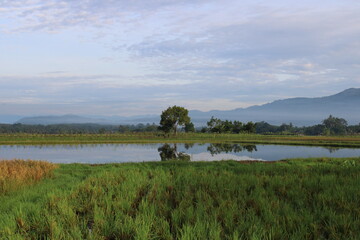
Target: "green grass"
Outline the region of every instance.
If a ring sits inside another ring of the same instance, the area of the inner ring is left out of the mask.
[[[127,134],[44,134],[0,134],[0,144],[4,145],[23,144],[75,144],[98,143],[162,143],[166,142],[173,143],[209,143],[232,142],[258,144],[274,144],[297,145],[322,146],[343,147],[360,147],[360,135],[352,136],[298,136],[276,135],[242,134],[219,134],[197,133],[181,133],[176,136],[172,135],[165,137],[159,134],[153,133],[131,133]]]
[[[20,226],[23,218],[36,224],[36,222],[42,221],[43,215],[43,209],[48,202],[48,198],[70,192],[74,188],[78,186],[88,176],[101,170],[99,169],[95,169],[88,165],[73,164],[71,165],[61,165],[61,167],[55,170],[52,177],[43,180],[39,183],[29,186],[25,186],[19,190],[0,195],[0,240],[13,235],[16,228]]]
[[[54,176],[30,187],[0,196],[0,239],[7,239],[357,239],[360,234],[360,158],[347,159],[293,159],[274,163],[225,161],[217,162],[167,162],[114,164],[93,166],[76,164],[62,165],[54,171]]]

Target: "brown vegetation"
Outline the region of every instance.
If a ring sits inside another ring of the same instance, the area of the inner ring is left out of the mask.
[[[0,160],[0,194],[19,188],[21,186],[31,184],[36,182],[47,176],[51,175],[53,169],[54,169],[58,166],[55,164],[43,161],[21,160],[16,159],[14,160]]]

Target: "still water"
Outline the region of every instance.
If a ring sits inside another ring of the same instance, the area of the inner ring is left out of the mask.
[[[255,160],[274,161],[289,158],[328,157],[356,157],[360,156],[360,148],[331,148],[319,147],[297,146],[275,145],[248,145],[224,143],[220,144],[99,144],[65,145],[4,145],[0,146],[0,159],[23,159],[44,160],[56,163],[100,163],[131,162],[158,161],[172,159],[177,159],[195,161],[209,161],[233,159],[234,160]]]

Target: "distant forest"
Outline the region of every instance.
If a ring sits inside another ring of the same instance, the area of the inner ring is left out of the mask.
[[[325,119],[319,124],[311,126],[298,127],[293,125],[292,123],[286,124],[285,123],[279,126],[273,125],[263,121],[262,122],[252,123],[253,122],[244,123],[237,121],[233,121],[223,120],[212,117],[207,123],[207,127],[201,129],[202,132],[221,133],[248,133],[267,134],[290,135],[349,135],[360,134],[360,124],[356,125],[349,126],[346,120],[342,118],[334,117],[331,115]]]
[[[15,124],[0,124],[0,133],[19,133],[42,134],[92,134],[115,133],[138,132],[158,132],[158,125],[152,124],[123,125],[111,125],[89,124],[62,124],[40,125],[30,125],[17,123]]]
[[[231,133],[236,134],[247,133],[268,134],[291,135],[353,135],[360,134],[360,123],[357,125],[348,125],[346,119],[334,117],[330,115],[330,116],[317,125],[300,127],[295,126],[290,123],[285,123],[279,126],[273,125],[263,121],[255,123],[250,122],[246,123],[243,123],[239,121],[231,121],[218,119],[212,117],[207,123],[206,127],[199,128],[181,129],[184,132],[220,133]],[[157,132],[160,132],[159,125],[155,124],[119,125],[82,124],[62,124],[40,125],[29,125],[17,123],[15,124],[0,124],[0,133],[5,134],[21,133],[38,134],[92,134],[115,133]]]
[[[334,117],[330,115],[330,116],[322,121],[322,123],[316,125],[303,127],[298,127],[294,126],[290,123],[291,124],[283,124],[279,126],[271,125],[265,122],[260,122],[256,123],[256,132],[260,134],[278,134],[301,135],[355,135],[360,134],[360,123],[357,125],[349,125],[345,119],[341,118]]]

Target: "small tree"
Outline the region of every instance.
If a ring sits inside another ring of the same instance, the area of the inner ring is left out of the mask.
[[[195,132],[195,128],[193,123],[191,122],[187,123],[186,123],[184,128],[185,132]]]
[[[222,120],[220,119],[215,118],[212,116],[210,120],[207,123],[208,128],[210,132],[215,133],[221,133],[223,132],[224,124]]]
[[[160,126],[159,128],[166,133],[169,133],[172,129],[175,135],[177,134],[177,130],[179,126],[183,126],[190,123],[190,118],[188,115],[188,110],[182,107],[176,106],[172,106],[174,107],[170,107],[163,111],[161,115]]]

